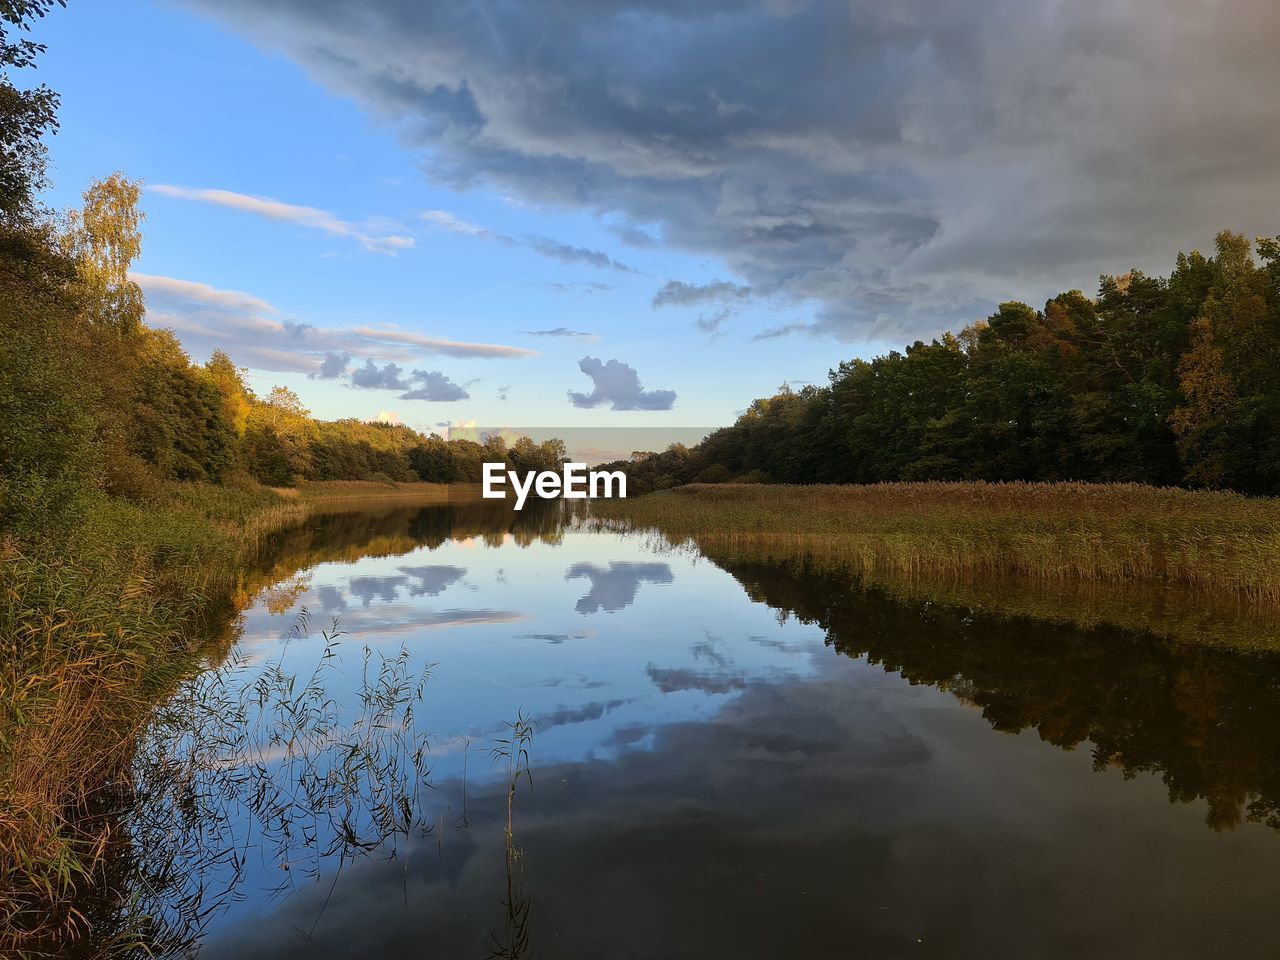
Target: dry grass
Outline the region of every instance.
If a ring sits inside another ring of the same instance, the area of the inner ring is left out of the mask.
[[[275,493],[312,502],[340,502],[344,500],[405,499],[424,502],[445,502],[479,495],[479,486],[463,484],[407,483],[368,481],[323,481],[302,484],[295,488],[272,488]]]
[[[694,485],[623,501],[596,501],[591,508],[596,517],[625,527],[658,529],[672,544],[691,540],[704,549],[726,551],[763,560],[820,556],[863,575],[959,581],[1006,577],[1043,585],[1074,585],[1088,582],[1172,586],[1258,607],[1280,609],[1280,499],[1250,499],[1236,494],[1151,488],[1143,485],[932,483],[857,486]]]
[[[312,484],[290,498],[265,489],[172,485],[155,501],[138,505],[104,498],[90,511],[84,527],[37,545],[0,537],[0,955],[39,955],[44,944],[63,944],[83,931],[86,921],[74,909],[77,891],[92,883],[113,838],[109,819],[94,816],[102,790],[128,776],[135,735],[156,705],[202,662],[202,651],[218,646],[213,626],[227,618],[213,615],[255,593],[251,562],[265,537],[308,516],[359,498],[429,503],[467,496],[469,491],[428,484]]]

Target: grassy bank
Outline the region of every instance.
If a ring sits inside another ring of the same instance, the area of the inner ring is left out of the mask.
[[[918,597],[926,595],[1018,613],[1157,630],[1182,639],[1225,639],[1238,647],[1280,639],[1280,500],[1130,485],[923,483],[860,486],[693,485],[631,499],[593,502],[592,513],[609,525],[658,531],[670,545],[692,542],[709,555],[839,569]]]
[[[288,495],[268,489],[172,484],[145,502],[96,497],[73,530],[35,542],[0,538],[0,866],[0,954],[20,953],[74,934],[84,924],[73,905],[76,890],[91,882],[101,855],[113,841],[109,820],[96,816],[105,785],[125,779],[134,735],[156,702],[199,665],[203,650],[233,613],[235,600],[254,592],[245,577],[265,536],[317,512],[351,505],[352,498],[431,502],[457,495],[447,486],[423,484],[341,484],[314,484]]]

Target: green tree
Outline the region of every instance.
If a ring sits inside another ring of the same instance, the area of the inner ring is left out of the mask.
[[[1253,262],[1248,241],[1241,235],[1225,231],[1217,235],[1214,280],[1191,331],[1191,344],[1178,369],[1184,401],[1171,416],[1190,481],[1209,486],[1228,486],[1251,492],[1273,492],[1280,484],[1280,379],[1275,358],[1280,357],[1280,306],[1273,277],[1274,255],[1261,270]],[[1264,243],[1263,250],[1273,256],[1275,248]]]
[[[29,31],[33,22],[41,18],[56,5],[66,5],[62,0],[0,0],[0,214],[11,219],[21,219],[32,215],[35,195],[45,185],[46,151],[42,136],[57,130],[56,112],[59,104],[58,95],[44,85],[31,89],[21,89],[13,83],[9,71],[32,68],[45,47],[17,34]]]

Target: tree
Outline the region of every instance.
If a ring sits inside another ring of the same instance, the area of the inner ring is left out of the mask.
[[[127,179],[122,173],[117,172],[104,179],[95,181],[84,192],[82,209],[69,211],[66,238],[70,254],[78,262],[80,276],[88,291],[91,321],[101,328],[127,335],[134,333],[141,327],[145,309],[142,291],[129,277],[129,269],[141,252],[141,225],[146,216],[137,208],[141,192],[140,182]]]
[[[237,437],[243,437],[246,431],[249,414],[254,398],[244,381],[246,370],[236,367],[228,354],[221,350],[215,350],[204,368],[207,377],[218,392],[224,417],[231,426]]]
[[[1270,260],[1265,269],[1258,269],[1251,258],[1249,242],[1241,235],[1225,231],[1217,236],[1213,283],[1191,330],[1191,346],[1179,365],[1179,380],[1185,400],[1170,416],[1191,482],[1209,486],[1228,486],[1249,492],[1272,492],[1280,482],[1280,376],[1275,365],[1280,353],[1280,310]],[[1263,250],[1270,255],[1275,250],[1264,242]]]
[[[1280,493],[1280,277],[1280,238],[1256,241],[1262,267],[1254,265],[1244,237],[1221,233],[1215,258],[1181,253],[1168,280],[1135,271],[1101,278],[1096,299],[1074,289],[1048,300],[1042,311],[1016,301],[1002,303],[990,317],[929,343],[918,341],[903,351],[845,361],[830,373],[829,386],[795,392],[785,385],[772,396],[755,400],[733,425],[711,433],[701,444],[687,451],[643,454],[621,464],[638,492],[699,479],[713,481],[758,476],[776,482],[855,482],[952,479],[1129,481],[1162,484],[1194,483],[1260,493]]]
[[[29,31],[33,22],[41,18],[56,5],[65,6],[64,0],[0,0],[0,98],[0,214],[11,219],[21,219],[32,212],[35,194],[45,185],[46,151],[42,138],[47,133],[56,132],[59,97],[45,85],[25,90],[19,89],[10,79],[9,70],[32,68],[45,47],[26,38],[15,39],[13,34]]]

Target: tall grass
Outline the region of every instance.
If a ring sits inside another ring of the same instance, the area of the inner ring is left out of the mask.
[[[87,921],[75,909],[76,891],[92,884],[114,838],[110,819],[95,816],[102,793],[128,776],[135,740],[157,704],[203,663],[203,651],[214,649],[237,604],[254,591],[245,576],[267,535],[326,507],[322,490],[292,500],[267,489],[173,484],[145,503],[95,497],[74,530],[48,533],[40,540],[0,536],[0,955],[39,953],[42,943],[63,943],[83,932]],[[424,500],[448,499],[448,488],[416,484],[412,495]]]
[[[1135,484],[1029,483],[895,483],[865,486],[692,485],[628,500],[595,501],[591,512],[606,525],[659,531],[673,544],[692,541],[704,549],[726,551],[764,560],[787,560],[806,555],[819,556],[865,575],[961,581],[992,577],[1015,577],[1024,582],[1067,587],[1089,582],[1174,587],[1260,607],[1280,609],[1280,500],[1249,498],[1229,493],[1154,488]]]

